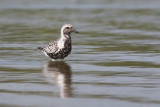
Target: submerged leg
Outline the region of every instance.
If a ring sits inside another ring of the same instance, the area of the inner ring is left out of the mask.
[[[52,61],[56,61],[56,59],[51,59]]]

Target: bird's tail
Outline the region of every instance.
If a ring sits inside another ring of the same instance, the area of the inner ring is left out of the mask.
[[[41,51],[44,49],[41,47],[37,47],[38,50]]]

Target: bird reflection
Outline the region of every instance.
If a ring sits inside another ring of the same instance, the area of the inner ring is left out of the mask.
[[[57,84],[60,88],[60,94],[61,98],[67,98],[72,97],[71,79],[71,68],[66,62],[62,61],[51,61],[47,62],[44,66],[43,71],[46,77],[51,79],[51,81],[49,82]]]

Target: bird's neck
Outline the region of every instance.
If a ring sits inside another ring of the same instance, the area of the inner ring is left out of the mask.
[[[61,33],[61,39],[64,39],[62,40],[67,39],[71,39],[70,33]]]
[[[71,37],[72,36],[68,35],[62,33],[60,38],[58,42],[58,45],[59,49],[63,49],[65,47],[65,43],[70,43],[71,41]]]

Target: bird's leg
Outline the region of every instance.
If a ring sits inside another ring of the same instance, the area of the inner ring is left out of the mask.
[[[51,59],[53,61],[57,61],[55,59]]]

